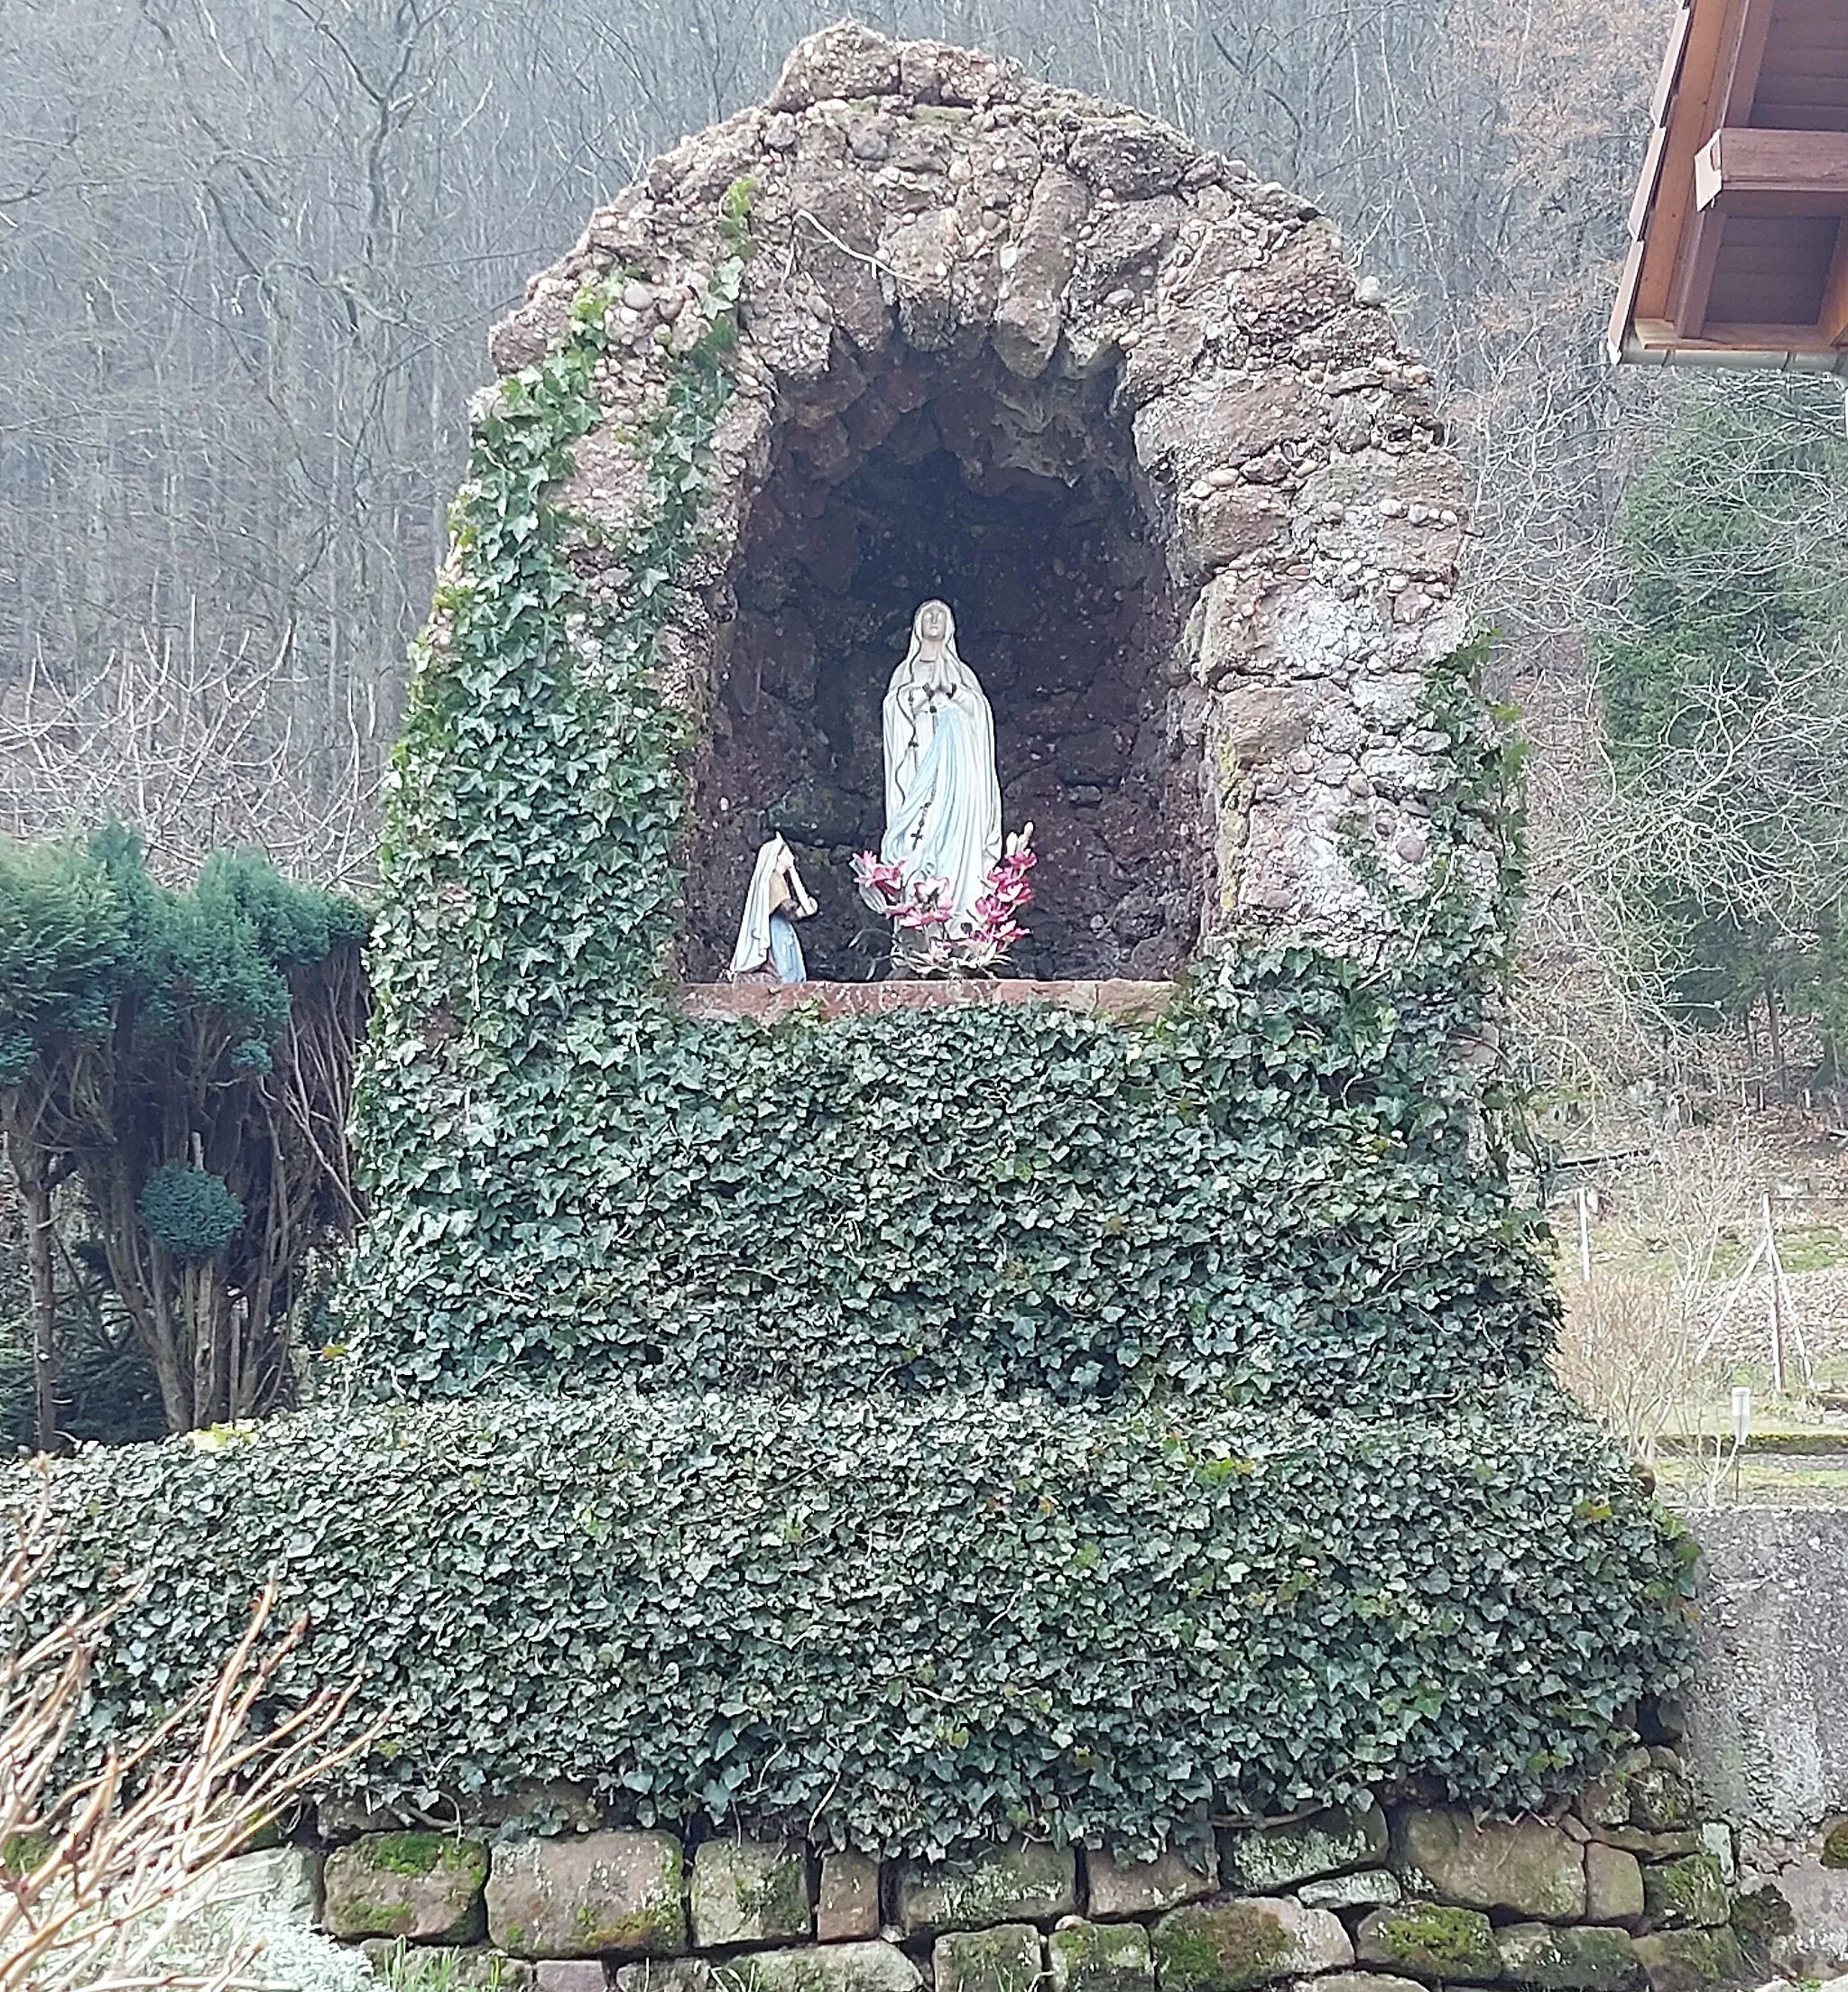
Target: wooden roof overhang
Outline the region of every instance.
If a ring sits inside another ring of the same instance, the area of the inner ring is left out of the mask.
[[[1630,220],[1631,241],[1610,332],[1611,357],[1621,361],[1779,364],[1848,373],[1848,0],[1682,0],[1652,105],[1653,130]]]

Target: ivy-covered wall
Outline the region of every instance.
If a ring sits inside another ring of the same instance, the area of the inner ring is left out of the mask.
[[[699,309],[705,323],[642,436],[648,498],[636,532],[587,567],[581,525],[556,501],[570,444],[598,419],[592,376],[605,345],[608,289],[585,288],[559,349],[503,382],[485,402],[397,769],[374,969],[375,1016],[357,1123],[374,1220],[347,1295],[363,1389],[424,1396],[524,1379],[581,1388],[608,1376],[677,1388],[714,1384],[1035,1388],[1073,1397],[1224,1383],[1240,1397],[1310,1406],[1430,1399],[1533,1367],[1551,1333],[1552,1302],[1533,1222],[1510,1194],[1477,1046],[1501,963],[1499,929],[1470,865],[1507,836],[1504,757],[1471,690],[1469,654],[1431,670],[1423,700],[1440,752],[1423,890],[1398,894],[1404,931],[1364,954],[1277,941],[1222,949],[1160,1022],[1137,1026],[1013,1005],[776,1028],[684,1018],[673,1003],[668,963],[684,814],[683,730],[661,694],[656,641],[672,577],[697,558],[714,425],[727,402],[742,254],[720,264]],[[725,197],[741,249],[748,187]]]
[[[1074,1400],[1224,1385],[1236,1399],[1309,1408],[1445,1403],[1542,1360],[1554,1309],[1535,1224],[1482,1140],[1483,1090],[1455,1048],[1482,1000],[1446,967],[1378,969],[1301,949],[1277,949],[1206,970],[1161,1022],[1132,1026],[1044,1006],[978,1007],[770,1028],[638,1013],[609,1068],[536,1047],[473,1111],[494,1130],[470,1141],[459,1116],[439,1176],[409,1180],[424,1152],[424,1122],[408,1118],[374,1135],[374,1233],[365,1256],[360,1348],[366,1384],[417,1397],[524,1379],[582,1389],[613,1377],[671,1389],[736,1386],[836,1392],[873,1388],[1037,1389]]]
[[[1243,1412],[1212,1393],[1133,1415],[976,1393],[956,1399],[612,1392],[574,1401],[527,1397],[296,1418],[195,1448],[184,1442],[102,1453],[60,1475],[59,1499],[79,1522],[46,1609],[97,1597],[110,1554],[151,1573],[131,1612],[135,1637],[105,1659],[88,1720],[100,1731],[145,1713],[237,1629],[252,1588],[274,1570],[284,1611],[309,1610],[320,1678],[364,1672],[368,1706],[395,1709],[390,1732],[349,1778],[426,1808],[552,1778],[584,1785],[614,1820],[739,1823],[897,1853],[965,1849],[1018,1831],[1137,1845],[1198,1822],[1206,1809],[1273,1811],[1425,1776],[1471,1803],[1518,1807],[1574,1784],[1629,1705],[1675,1671],[1684,1564],[1612,1448],[1531,1384],[1486,1391],[1443,1416],[1386,1419]]]

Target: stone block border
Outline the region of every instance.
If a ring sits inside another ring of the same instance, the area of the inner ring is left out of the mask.
[[[1108,1016],[1122,1023],[1153,1022],[1169,1010],[1178,989],[1173,982],[1126,980],[891,980],[874,982],[845,982],[818,980],[785,987],[747,983],[688,983],[679,986],[675,998],[683,1014],[705,1020],[749,1018],[770,1021],[808,1010],[827,1019],[947,1008],[1041,1001],[1082,1014]]]
[[[1553,1815],[1491,1821],[1449,1807],[1378,1802],[1263,1821],[1222,1823],[1151,1860],[1020,1841],[957,1863],[876,1859],[785,1840],[684,1836],[605,1824],[582,1794],[550,1793],[550,1838],[522,1831],[517,1816],[440,1830],[398,1825],[335,1803],[298,1833],[291,1864],[319,1877],[320,1926],[380,1961],[398,1944],[446,1962],[452,1984],[521,1992],[1252,1992],[1272,1984],[1325,1992],[1411,1992],[1435,1986],[1529,1987],[1540,1992],[1693,1992],[1748,1978],[1750,1952],[1776,1924],[1776,1904],[1735,1895],[1729,1831],[1701,1821],[1680,1757],[1663,1746],[1635,1750]]]

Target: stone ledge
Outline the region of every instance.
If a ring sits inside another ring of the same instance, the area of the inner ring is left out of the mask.
[[[681,984],[675,992],[682,1013],[699,1019],[749,1019],[772,1020],[802,1011],[812,1011],[824,1019],[986,1004],[1020,1004],[1037,1001],[1086,1014],[1108,1016],[1121,1022],[1149,1022],[1161,1016],[1172,1003],[1178,985],[1171,982],[1117,979],[1040,981],[1023,979],[892,980],[876,982],[808,982],[793,985],[735,982]]]

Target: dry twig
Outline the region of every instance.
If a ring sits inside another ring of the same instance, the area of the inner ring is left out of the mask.
[[[330,1743],[357,1687],[326,1688],[266,1729],[257,1726],[280,1667],[306,1633],[305,1618],[266,1644],[277,1599],[273,1582],[254,1602],[246,1629],[218,1671],[140,1738],[109,1746],[98,1765],[65,1784],[57,1769],[111,1624],[135,1602],[133,1591],[99,1609],[75,1615],[45,1631],[32,1628],[26,1600],[60,1538],[47,1493],[23,1519],[0,1574],[0,1992],[263,1992],[249,1947],[207,1976],[175,1970],[159,1961],[207,1895],[215,1870],[314,1782],[374,1740],[379,1724],[340,1744]]]

